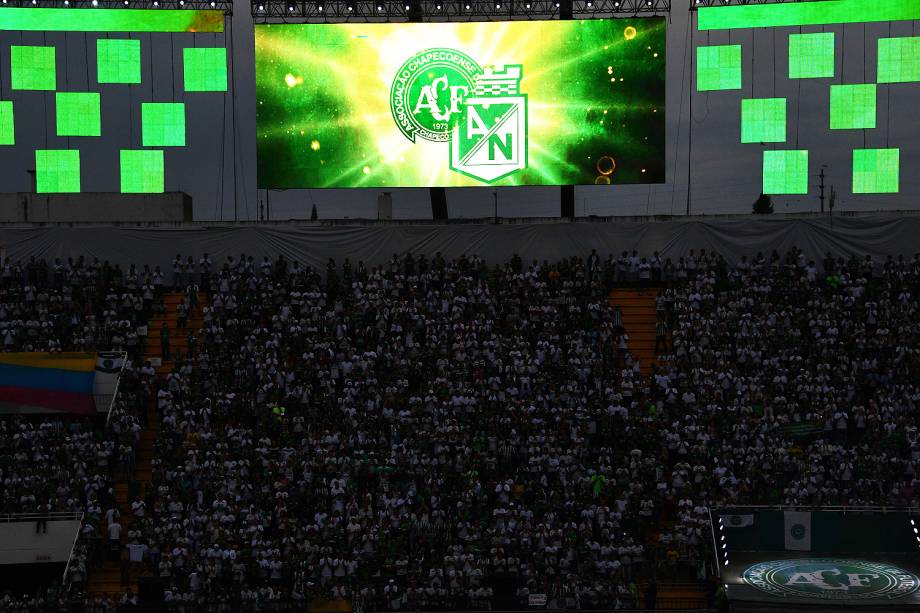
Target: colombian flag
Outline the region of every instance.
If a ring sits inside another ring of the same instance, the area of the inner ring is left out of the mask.
[[[6,409],[17,408],[23,412],[54,411],[90,415],[95,414],[94,388],[96,353],[22,353],[0,353],[0,404],[6,405]]]

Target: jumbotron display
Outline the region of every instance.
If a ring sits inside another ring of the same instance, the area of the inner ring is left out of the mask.
[[[662,17],[611,20],[398,24],[272,24],[256,26],[258,181],[261,188],[317,188],[658,183],[665,179],[665,21]]]

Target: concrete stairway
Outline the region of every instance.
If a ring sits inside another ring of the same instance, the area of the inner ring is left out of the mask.
[[[147,423],[142,431],[135,454],[135,468],[130,480],[126,478],[115,482],[114,489],[117,506],[121,514],[122,536],[123,543],[134,520],[130,505],[132,501],[129,492],[131,479],[138,483],[137,495],[143,496],[145,486],[149,483],[152,471],[151,466],[155,443],[159,430],[159,420],[155,405],[155,399],[151,398],[145,408],[147,415]],[[121,561],[112,561],[107,558],[103,561],[95,565],[90,569],[87,587],[87,591],[91,596],[97,594],[101,595],[122,593],[129,588],[137,594],[137,574],[129,572],[126,583],[122,583]],[[100,526],[103,535],[107,537],[106,526]]]
[[[178,329],[176,307],[185,295],[180,292],[168,292],[161,297],[166,311],[151,318],[148,324],[148,334],[144,355],[145,360],[161,357],[160,328],[165,321],[170,331],[170,359],[155,367],[158,378],[165,378],[172,370],[177,355],[185,355],[188,350],[187,334],[191,331],[199,332],[203,324],[200,309],[207,303],[205,293],[199,293],[199,311],[189,315],[185,329]],[[131,479],[123,479],[115,483],[114,490],[118,507],[121,513],[122,541],[126,541],[128,531],[134,519],[130,506],[132,501],[129,496],[130,480],[136,482],[137,494],[143,496],[152,478],[152,462],[160,429],[159,413],[156,408],[155,389],[146,406],[146,424],[141,433],[135,454],[135,469]],[[101,594],[117,595],[129,588],[136,594],[138,572],[129,573],[127,583],[122,583],[121,562],[106,560],[90,569],[87,591],[90,595]],[[103,536],[107,536],[105,526],[101,526]]]
[[[609,295],[609,304],[612,310],[617,306],[621,307],[623,319],[623,324],[629,337],[628,346],[630,353],[640,361],[641,373],[645,376],[650,375],[652,362],[657,362],[655,352],[656,301],[660,288],[646,288],[642,289],[624,288],[612,290]]]
[[[161,365],[156,367],[157,376],[166,377],[172,370],[177,356],[185,356],[188,351],[188,334],[193,331],[199,333],[203,325],[203,319],[201,315],[201,309],[207,305],[207,297],[205,293],[199,291],[199,309],[189,314],[185,328],[178,328],[176,307],[184,298],[184,292],[170,292],[163,295],[162,300],[166,312],[152,316],[148,326],[148,334],[144,357],[148,360],[155,358],[162,358],[160,336],[163,323],[166,323],[170,333],[170,359],[161,361]]]
[[[705,609],[707,606],[707,598],[705,589],[701,584],[693,583],[679,584],[671,586],[665,585],[659,585],[657,592],[657,608],[661,610],[700,609]]]

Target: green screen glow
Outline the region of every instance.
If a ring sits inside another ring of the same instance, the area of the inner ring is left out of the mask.
[[[140,41],[127,39],[97,39],[97,71],[99,83],[136,84],[141,83],[141,56]]]
[[[101,135],[100,105],[100,94],[93,92],[84,93],[64,92],[57,92],[56,97],[56,127],[58,136],[88,136],[93,137]]]
[[[256,24],[257,157],[259,186],[268,188],[600,184],[663,182],[665,165],[665,20],[661,18],[630,18],[613,20],[368,24]]]
[[[765,99],[742,99],[741,142],[748,143],[786,142],[786,98],[767,98]]]
[[[899,189],[899,149],[858,149],[853,151],[853,193],[897,193]]]
[[[0,101],[0,145],[15,145],[14,130],[13,101]]]
[[[857,85],[837,85],[831,86],[830,99],[830,129],[870,129],[876,127],[876,84],[859,84]]]
[[[834,77],[835,42],[835,35],[832,31],[825,33],[791,34],[789,38],[789,79],[812,78]]]
[[[181,103],[142,103],[142,145],[148,147],[185,146],[185,105]]]
[[[772,195],[795,194],[808,194],[808,150],[785,150],[783,151],[765,151],[763,158],[763,193]]]
[[[80,152],[76,150],[37,150],[35,159],[36,167],[36,193],[80,193]]]
[[[712,30],[815,25],[845,23],[863,23],[912,20],[920,19],[920,3],[915,0],[827,0],[787,3],[738,5],[699,8],[698,25],[699,31]]]
[[[120,159],[121,193],[164,193],[164,152],[160,150],[121,150]]]
[[[878,40],[878,70],[877,79],[878,83],[895,83],[920,81],[920,37],[904,37],[902,38],[882,38]]]
[[[227,57],[225,48],[184,48],[183,53],[184,79],[184,89],[189,92],[222,92],[227,91]]]
[[[742,75],[741,66],[742,56],[741,45],[726,45],[722,46],[702,46],[697,48],[697,91],[710,91],[742,89]]]
[[[222,11],[212,10],[123,9],[83,8],[76,9],[58,8],[33,8],[1,7],[0,12],[0,31],[58,31],[81,32],[223,32],[224,16]]]
[[[12,45],[11,50],[11,85],[13,90],[39,90],[52,91],[56,89],[56,52],[54,47],[40,46],[22,46]],[[4,11],[10,9],[0,9],[0,14]]]

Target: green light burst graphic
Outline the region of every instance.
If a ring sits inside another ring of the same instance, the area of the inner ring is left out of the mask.
[[[413,24],[289,24],[256,26],[257,114],[259,186],[272,188],[484,185],[482,181],[449,169],[449,143],[406,139],[390,112],[391,86],[403,62],[426,49],[450,48],[469,56],[485,70],[521,64],[520,94],[527,96],[527,167],[493,183],[497,185],[533,185],[664,182],[665,19],[657,18],[557,22],[520,22]]]

